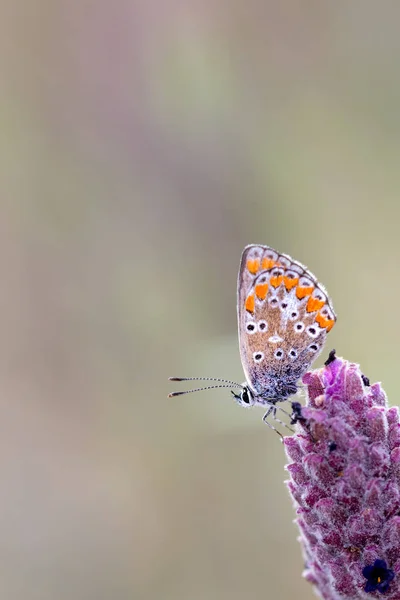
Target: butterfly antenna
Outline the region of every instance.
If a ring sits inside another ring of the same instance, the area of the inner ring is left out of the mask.
[[[191,390],[188,390],[180,392],[173,392],[168,395],[168,397],[174,397],[190,393],[212,389],[219,388],[231,388],[229,387],[244,388],[241,384],[227,380],[219,379],[221,378],[198,377],[180,378],[174,377],[170,377],[169,380],[172,381],[213,381],[220,382],[220,384],[216,385],[202,387]]]
[[[216,381],[221,383],[225,383],[233,386],[240,387],[244,387],[242,385],[232,381],[219,378],[207,377],[169,377],[170,382],[171,381]]]

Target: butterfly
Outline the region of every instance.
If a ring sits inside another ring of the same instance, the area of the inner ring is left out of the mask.
[[[262,405],[266,410],[262,420],[276,430],[267,420],[270,413],[279,422],[283,424],[276,416],[277,403],[285,401],[298,392],[298,382],[324,348],[327,335],[336,322],[336,315],[326,290],[306,267],[286,254],[282,254],[268,246],[252,244],[245,247],[242,254],[237,283],[237,310],[240,356],[246,380],[243,384],[217,378],[194,377],[184,378],[171,377],[170,381],[212,381],[218,384],[192,390],[170,393],[170,397],[192,392],[219,387],[234,387],[241,390],[239,394],[231,392],[237,402],[244,406]]]

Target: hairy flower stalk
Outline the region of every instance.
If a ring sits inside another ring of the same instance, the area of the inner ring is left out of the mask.
[[[345,600],[379,598],[400,600],[400,429],[398,408],[388,408],[385,393],[379,384],[370,385],[358,366],[331,355],[324,368],[306,374],[303,379],[308,391],[307,406],[295,409],[298,430],[293,436],[284,438],[286,452],[291,463],[286,467],[291,477],[287,484],[295,505],[305,563],[304,577],[314,585],[320,597],[326,600]]]

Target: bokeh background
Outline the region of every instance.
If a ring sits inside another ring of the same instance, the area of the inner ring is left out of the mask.
[[[192,0],[80,0],[2,1],[0,9],[0,277],[0,596],[9,600],[125,600],[219,600],[312,598],[312,589],[301,579],[302,561],[291,503],[285,489],[284,454],[278,438],[261,423],[262,409],[242,410],[223,390],[168,400],[168,375],[211,375],[243,381],[236,334],[236,276],[242,247],[253,242],[270,244],[307,264],[329,288],[339,319],[328,346],[361,366],[372,381],[381,379],[392,403],[398,403],[399,344],[400,90],[400,3],[368,0],[338,1]]]

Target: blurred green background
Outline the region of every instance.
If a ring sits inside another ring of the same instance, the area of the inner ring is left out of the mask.
[[[399,3],[367,0],[348,2],[233,0],[90,1],[84,0],[23,2],[3,0],[0,10],[1,227],[0,356],[0,596],[8,600],[93,599],[177,600],[310,599],[314,592],[301,578],[302,561],[291,503],[283,483],[285,458],[279,439],[261,422],[262,409],[242,410],[224,390],[167,400],[167,393],[180,386],[167,383],[168,375],[210,375],[243,380],[236,334],[236,279],[241,251],[247,243],[267,243],[307,264],[328,288],[339,318],[326,347],[360,364],[372,381],[381,380],[393,403],[397,402],[399,328],[395,300],[399,297],[400,75]]]

